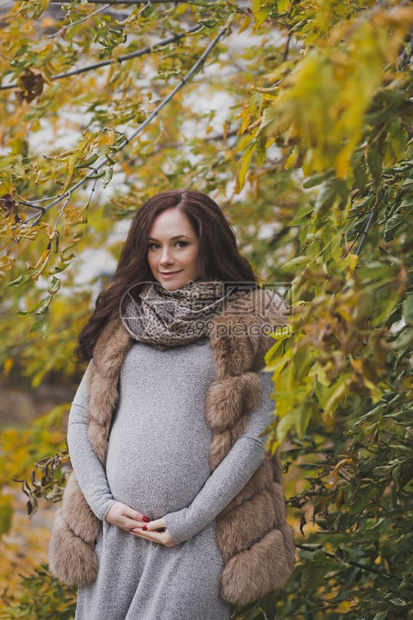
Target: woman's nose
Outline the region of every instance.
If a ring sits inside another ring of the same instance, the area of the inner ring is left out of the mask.
[[[169,264],[171,261],[171,257],[168,249],[164,249],[161,256],[160,262],[161,266],[163,264]]]

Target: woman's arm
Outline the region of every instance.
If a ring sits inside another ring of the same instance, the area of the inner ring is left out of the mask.
[[[107,513],[116,500],[113,497],[107,479],[105,470],[92,448],[88,435],[88,426],[86,414],[89,398],[87,385],[90,369],[89,365],[73,400],[68,420],[67,443],[71,462],[78,483],[87,502],[94,513],[100,520],[104,521]]]
[[[249,422],[243,434],[235,443],[230,451],[215,469],[190,505],[181,510],[163,515],[165,522],[173,541],[177,544],[188,540],[209,524],[230,502],[245,486],[264,459],[266,437],[259,437],[274,419],[273,414],[275,405],[269,394],[273,391],[272,374],[267,372],[261,372],[262,390],[261,402],[258,408],[252,412]]]

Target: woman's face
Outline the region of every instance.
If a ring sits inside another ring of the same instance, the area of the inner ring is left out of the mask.
[[[158,215],[153,224],[148,241],[148,262],[153,275],[158,282],[166,289],[172,291],[184,286],[190,281],[196,280],[200,277],[196,264],[199,247],[198,236],[192,228],[186,216],[177,208],[169,208]]]

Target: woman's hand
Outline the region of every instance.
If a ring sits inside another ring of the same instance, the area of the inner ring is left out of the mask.
[[[115,525],[126,532],[130,532],[132,528],[141,527],[146,524],[150,519],[138,511],[121,502],[116,501],[111,507],[106,515],[105,520],[109,523]]]
[[[176,546],[176,543],[172,539],[166,526],[166,524],[163,518],[161,518],[145,523],[143,527],[141,526],[131,529],[132,534],[140,537],[145,538],[151,541],[160,543],[168,547]],[[155,530],[161,529],[163,530],[159,532]]]

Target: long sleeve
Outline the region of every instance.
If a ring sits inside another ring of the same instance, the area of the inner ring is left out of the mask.
[[[89,398],[87,387],[88,375],[91,369],[89,365],[72,402],[68,423],[67,440],[70,458],[75,475],[83,494],[87,502],[94,513],[100,520],[104,521],[107,513],[116,500],[112,495],[106,476],[105,470],[92,448],[88,435],[88,425],[86,415],[86,410]]]
[[[245,486],[264,459],[266,436],[259,437],[273,421],[274,401],[269,397],[273,390],[272,377],[271,373],[261,371],[262,391],[261,402],[257,409],[252,412],[249,422],[243,434],[235,443],[227,455],[215,469],[190,505],[178,511],[164,515],[165,522],[173,541],[177,544],[188,540],[209,524]]]

